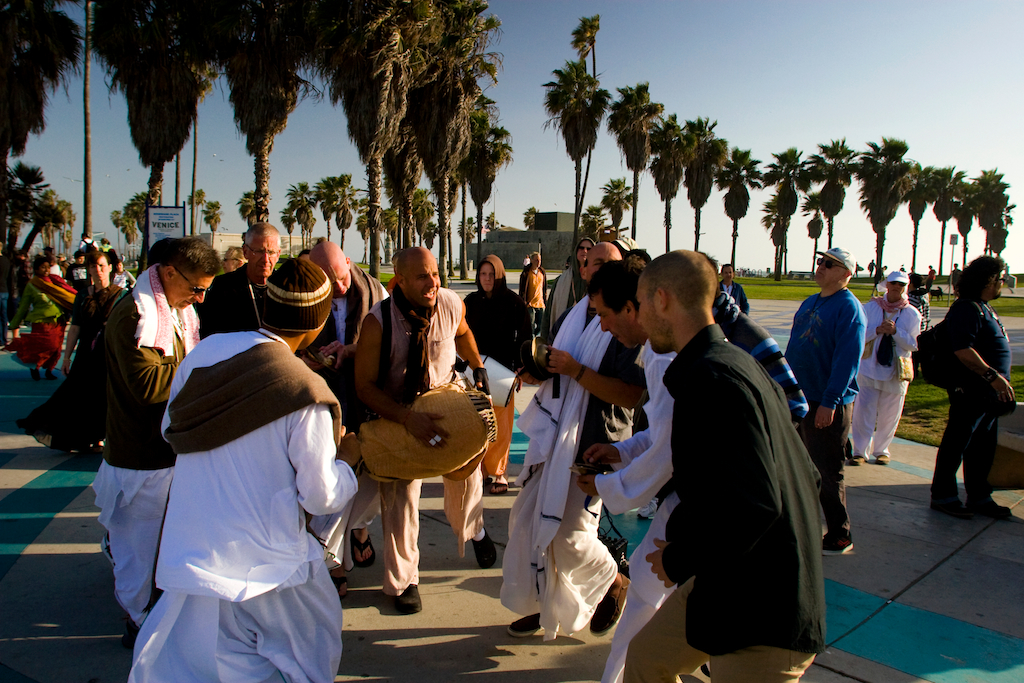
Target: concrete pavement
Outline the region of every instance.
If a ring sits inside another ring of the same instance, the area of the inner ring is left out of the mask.
[[[934,448],[900,441],[893,448],[893,464],[888,467],[869,465],[846,470],[855,547],[850,555],[825,558],[829,650],[818,658],[803,680],[819,683],[846,681],[965,683],[979,681],[998,683],[1024,680],[1024,586],[1024,511],[1022,491],[997,493],[997,501],[1015,507],[1012,521],[957,520],[927,509]],[[0,353],[0,683],[126,680],[131,656],[120,646],[121,612],[113,598],[111,569],[97,546],[102,533],[89,485],[99,464],[99,456],[72,456],[49,450],[17,432],[14,422],[44,400],[56,383],[36,382],[5,353]],[[598,681],[611,640],[584,633],[545,643],[540,638],[512,639],[504,628],[517,617],[500,606],[501,558],[515,487],[506,496],[485,496],[486,525],[499,545],[499,564],[488,570],[477,569],[470,546],[460,559],[443,514],[440,480],[425,482],[421,507],[421,589],[425,610],[418,615],[400,616],[380,591],[381,564],[352,572],[345,607],[344,653],[338,681],[447,681],[466,674],[489,681]],[[775,333],[787,327],[797,302],[752,302],[754,317]],[[649,523],[624,514],[615,520],[634,548]],[[515,435],[512,460],[522,463],[526,437]],[[521,408],[530,397],[526,391],[516,401]],[[379,542],[378,525],[370,533]]]

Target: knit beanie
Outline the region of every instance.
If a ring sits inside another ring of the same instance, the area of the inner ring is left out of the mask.
[[[268,286],[264,304],[263,325],[284,332],[303,332],[319,329],[330,315],[332,288],[323,270],[312,262],[300,259],[288,259],[268,279]]]

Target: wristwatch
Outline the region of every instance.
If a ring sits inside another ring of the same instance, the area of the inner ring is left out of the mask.
[[[982,377],[986,382],[991,383],[995,381],[999,375],[993,368],[989,367],[982,375]]]

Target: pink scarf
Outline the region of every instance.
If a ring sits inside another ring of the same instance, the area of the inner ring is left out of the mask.
[[[158,266],[154,265],[139,276],[136,287],[131,292],[138,309],[140,320],[135,334],[139,346],[159,349],[167,356],[174,355],[175,349],[174,344],[175,328],[172,311],[168,303],[159,277]],[[183,328],[182,340],[186,355],[199,341],[199,319],[192,305],[178,312]]]
[[[909,302],[907,298],[902,297],[894,303],[888,301],[887,296],[883,295],[874,299],[885,313],[893,314],[898,312],[908,305]]]

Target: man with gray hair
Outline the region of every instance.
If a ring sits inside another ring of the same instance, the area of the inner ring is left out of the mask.
[[[216,278],[204,303],[197,307],[201,322],[201,334],[203,338],[216,333],[257,330],[260,326],[267,287],[267,280],[272,273],[280,255],[280,231],[268,222],[259,222],[252,225],[245,234],[242,250],[247,263],[233,272],[221,274]]]

